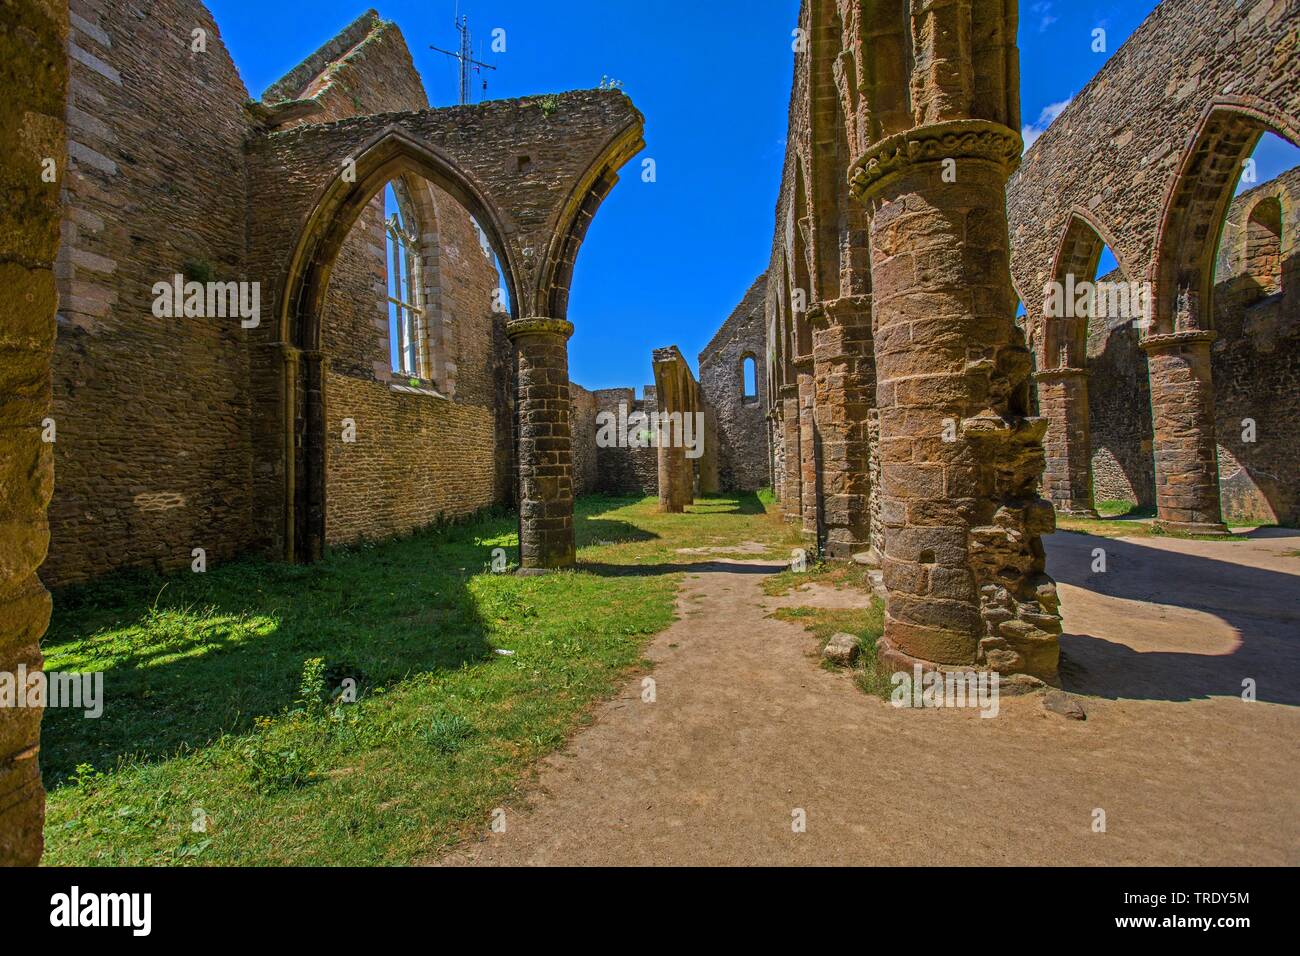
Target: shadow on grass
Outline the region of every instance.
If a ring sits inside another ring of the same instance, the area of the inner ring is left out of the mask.
[[[54,615],[43,646],[49,670],[104,672],[105,709],[101,719],[86,719],[79,710],[47,709],[42,730],[42,765],[48,786],[56,786],[84,762],[106,771],[127,755],[151,761],[205,746],[224,734],[246,733],[258,716],[275,714],[293,703],[306,659],[322,657],[333,673],[362,673],[371,687],[391,683],[419,673],[453,670],[491,655],[486,627],[467,585],[490,561],[493,544],[507,540],[515,524],[512,515],[494,515],[467,525],[422,532],[408,538],[333,551],[317,564],[302,567],[248,558],[213,567],[203,574],[124,573],[54,592]]]
[[[623,565],[595,562],[579,562],[577,570],[605,577],[639,577],[665,575],[679,573],[712,573],[721,572],[747,574],[770,575],[788,569],[785,564],[767,562],[760,564],[734,563],[725,561],[711,560],[694,563],[663,563],[639,565]]]

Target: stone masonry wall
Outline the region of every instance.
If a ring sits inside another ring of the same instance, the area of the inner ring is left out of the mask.
[[[61,300],[54,370],[56,488],[50,511],[51,547],[42,575],[48,585],[66,584],[124,566],[188,566],[193,548],[204,547],[210,561],[239,553],[251,538],[249,502],[252,460],[247,383],[247,333],[236,318],[155,318],[152,286],[179,273],[220,282],[248,278],[243,274],[245,182],[242,149],[247,127],[245,90],[209,12],[196,0],[157,0],[143,17],[134,6],[107,0],[71,0],[68,174],[64,182],[63,244],[57,266]],[[191,31],[207,30],[207,53],[191,51]]]
[[[1230,208],[1219,250],[1214,296],[1216,340],[1211,349],[1216,398],[1216,428],[1222,503],[1226,520],[1295,523],[1300,492],[1300,448],[1286,438],[1300,423],[1300,300],[1295,293],[1297,274],[1296,240],[1300,235],[1300,168],[1240,194]],[[1154,503],[1150,394],[1146,356],[1137,346],[1137,332],[1129,322],[1093,318],[1088,345],[1094,486],[1097,500],[1128,500],[1150,508]],[[1280,242],[1281,293],[1268,294],[1260,281],[1260,263],[1248,259],[1247,230],[1249,217],[1261,201],[1278,198],[1282,211]],[[1243,442],[1243,419],[1255,420],[1256,442]],[[1116,270],[1101,281],[1120,281],[1123,274]]]
[[[597,422],[596,394],[572,382],[570,388],[572,406],[570,419],[572,431],[573,477],[575,496],[590,494],[598,488],[598,460],[599,450],[596,443]]]
[[[767,378],[765,371],[767,336],[765,312],[767,277],[765,273],[755,281],[740,303],[699,356],[700,387],[706,401],[716,414],[718,466],[720,485],[724,491],[753,491],[771,485],[767,414]],[[743,363],[747,357],[754,359],[756,396],[744,397]]]
[[[1276,522],[1293,525],[1300,523],[1300,444],[1294,438],[1300,428],[1300,253],[1296,253],[1300,230],[1300,172],[1300,167],[1240,195],[1230,208],[1219,250],[1214,298],[1217,339],[1211,347],[1216,399],[1216,428],[1222,504],[1226,520]],[[1280,206],[1280,249],[1270,262],[1249,254],[1271,244],[1267,238],[1247,242],[1249,219],[1262,202]],[[1247,418],[1255,423],[1254,442],[1242,440]],[[1270,276],[1270,266],[1281,271]],[[1280,292],[1268,291],[1280,283]]]
[[[596,489],[602,493],[612,495],[655,495],[658,488],[658,463],[657,448],[647,447],[611,447],[597,449],[597,470]],[[644,399],[636,401],[634,388],[619,388],[593,391],[597,413],[608,412],[618,417],[620,405],[625,406],[629,415],[639,411],[651,416],[657,409],[654,386],[647,385],[644,389]]]

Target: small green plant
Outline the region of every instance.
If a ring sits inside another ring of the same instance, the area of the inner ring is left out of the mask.
[[[321,710],[328,699],[327,667],[323,658],[311,658],[304,661],[296,702],[299,707],[309,712],[317,712]]]
[[[258,790],[265,793],[300,788],[308,783],[312,774],[312,763],[308,755],[298,748],[275,743],[270,738],[272,731],[272,721],[268,718],[259,718],[256,722],[257,734],[243,751],[243,755],[250,783]]]
[[[544,115],[548,118],[557,112],[559,108],[559,96],[552,94],[541,97],[540,103],[541,109]]]
[[[436,751],[445,755],[451,755],[457,752],[463,747],[464,743],[474,732],[473,726],[465,718],[455,714],[441,714],[434,717],[424,734],[426,742]]]
[[[204,283],[212,281],[214,272],[210,263],[203,260],[186,260],[182,267],[182,272],[186,280]]]
[[[105,774],[95,769],[91,763],[84,763],[77,764],[70,778],[74,786],[83,790],[93,789],[95,785]]]

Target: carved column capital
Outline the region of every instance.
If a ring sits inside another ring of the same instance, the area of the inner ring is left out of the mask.
[[[1034,380],[1040,382],[1061,380],[1073,378],[1085,378],[1091,374],[1087,368],[1065,367],[1039,370],[1033,374]]]
[[[946,159],[963,160],[982,160],[1001,165],[1009,175],[1018,166],[1023,149],[1023,141],[1020,133],[1001,124],[979,119],[961,119],[914,128],[887,137],[871,145],[854,165],[850,175],[852,195],[864,201],[889,178],[915,165],[939,162]]]
[[[1146,352],[1157,352],[1184,345],[1201,343],[1210,344],[1217,338],[1217,333],[1213,330],[1192,329],[1174,332],[1150,335],[1140,339],[1139,346]]]
[[[562,337],[566,341],[573,334],[574,326],[569,320],[544,317],[527,317],[508,321],[505,327],[507,336],[512,340],[522,336],[533,335],[549,335]]]

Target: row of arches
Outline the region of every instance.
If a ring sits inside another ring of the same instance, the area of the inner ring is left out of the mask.
[[[1284,261],[1295,251],[1286,249],[1284,195],[1263,195],[1251,200],[1233,249],[1222,249],[1225,222],[1242,174],[1263,136],[1272,135],[1297,145],[1296,122],[1272,108],[1235,102],[1209,106],[1168,189],[1153,258],[1146,270],[1134,267],[1132,240],[1108,227],[1091,209],[1071,208],[1050,268],[1035,333],[1039,408],[1050,420],[1045,491],[1060,511],[1093,516],[1100,482],[1108,497],[1125,484],[1138,506],[1155,507],[1168,525],[1200,531],[1224,530],[1220,457],[1247,462],[1253,450],[1242,447],[1241,428],[1226,427],[1216,408],[1213,367],[1216,350],[1216,266],[1229,260],[1242,266],[1251,288],[1234,294],[1235,305],[1243,308],[1284,291]],[[1273,494],[1266,508],[1231,516],[1286,520],[1295,512],[1291,494]],[[1112,253],[1117,269],[1110,276],[1098,276],[1098,263],[1106,252]],[[1098,387],[1128,390],[1129,402],[1092,393]],[[1094,463],[1123,473],[1122,483],[1112,474],[1099,482]],[[1089,360],[1089,337],[1105,343],[1105,350]],[[1110,420],[1117,415],[1151,416],[1141,423]],[[1120,368],[1141,381],[1116,380]]]

